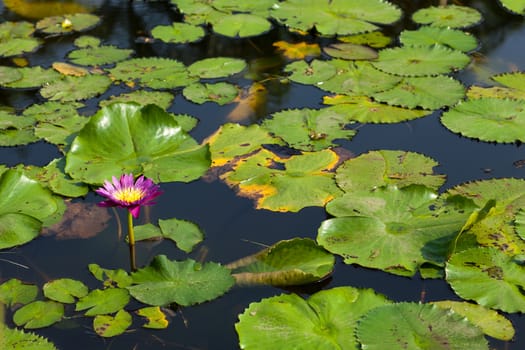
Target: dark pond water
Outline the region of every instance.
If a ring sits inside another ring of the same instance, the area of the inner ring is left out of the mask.
[[[151,219],[175,217],[197,223],[205,231],[206,239],[191,257],[196,258],[205,253],[207,260],[225,263],[260,250],[258,243],[270,245],[279,240],[295,237],[316,237],[318,225],[327,217],[323,208],[306,208],[295,214],[255,210],[251,200],[238,197],[223,182],[199,180],[188,184],[177,183],[161,184],[165,193],[148,214]],[[93,332],[90,318],[69,319],[37,332],[53,341],[59,349],[238,349],[238,340],[234,328],[237,317],[251,302],[282,293],[281,289],[269,287],[235,288],[222,297],[209,303],[183,309],[174,313],[169,329],[160,331],[143,331],[137,324],[130,333],[107,340],[102,339]],[[515,167],[514,162],[525,158],[524,146],[478,142],[455,135],[440,125],[438,113],[417,120],[391,125],[362,125],[354,139],[341,144],[356,155],[374,149],[398,149],[420,152],[437,160],[440,165],[437,170],[447,175],[446,188],[468,181],[501,177],[523,177],[525,169]],[[214,34],[197,45],[168,45],[160,43],[148,44],[137,42],[137,37],[147,35],[156,24],[169,24],[177,18],[165,1],[144,2],[110,1],[101,0],[95,13],[103,15],[103,23],[88,33],[104,39],[104,43],[133,49],[137,56],[158,56],[175,58],[187,64],[206,57],[219,56],[234,56],[249,60],[274,55],[271,44],[275,41],[286,39],[290,34],[278,28],[266,35],[248,40],[232,40]],[[128,247],[117,236],[117,222],[113,216],[102,233],[90,239],[58,239],[53,236],[40,238],[24,246],[0,253],[0,258],[26,265],[27,269],[0,260],[0,280],[15,277],[41,285],[51,279],[65,277],[80,279],[92,287],[99,286],[87,270],[87,265],[94,262],[106,268],[128,268]],[[479,51],[484,60],[480,67],[491,73],[525,69],[525,26],[521,17],[508,15],[493,1],[464,1],[482,12],[486,20],[475,32],[481,43]],[[339,259],[333,275],[328,281],[298,291],[306,295],[320,289],[339,286],[370,287],[396,301],[458,299],[443,280],[429,280],[401,278],[378,271],[344,265]],[[287,85],[270,85],[265,114],[288,108],[320,107],[322,93],[314,88],[292,83]],[[225,122],[232,106],[219,107],[215,104],[194,105],[179,94],[168,111],[193,115],[201,121],[192,134],[200,142]],[[55,146],[38,143],[22,147],[0,147],[0,164],[12,166],[18,163],[44,165],[54,158],[61,156]],[[31,65],[49,66],[52,62],[63,59],[72,44],[73,37],[49,38],[43,48],[28,56]],[[137,253],[138,265],[146,265],[156,254],[165,254],[172,259],[187,258],[169,242],[139,244]],[[0,102],[20,110],[40,100],[35,91],[17,92],[0,90]],[[494,349],[525,349],[525,321],[520,315],[511,315],[511,319],[517,331],[516,341],[507,343],[492,341]],[[408,12],[429,5],[430,1],[394,1]],[[94,114],[98,100],[120,92],[116,88],[88,103],[85,114]],[[466,85],[477,81],[479,75],[467,69],[457,77]],[[0,21],[21,19],[0,4]],[[388,30],[395,34],[404,27],[402,23]],[[91,202],[99,200],[92,194],[84,200]],[[249,85],[249,81],[239,80],[239,85]],[[282,66],[270,68],[278,72]]]

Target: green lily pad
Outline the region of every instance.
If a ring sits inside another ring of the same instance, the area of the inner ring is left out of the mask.
[[[45,189],[36,181],[32,180],[23,174],[23,172],[18,170],[8,170],[0,176],[0,249],[8,248],[26,243],[37,237],[42,225],[48,225],[52,224],[55,216],[62,213],[64,209],[63,202],[60,198],[52,195],[51,192]]]
[[[74,43],[76,47],[82,48],[93,47],[97,47],[101,45],[101,39],[90,35],[83,35],[75,39]]]
[[[137,103],[141,105],[154,104],[166,110],[170,107],[174,100],[174,96],[172,93],[165,91],[156,91],[136,90],[131,92],[118,95],[113,95],[109,97],[109,99],[100,101],[99,104],[102,107],[106,107],[113,103]]]
[[[187,86],[183,89],[183,94],[185,98],[195,103],[202,104],[206,102],[215,102],[220,105],[231,103],[237,96],[239,91],[235,85],[225,82],[220,82],[216,83],[207,84],[198,83],[194,83]]]
[[[0,284],[0,303],[8,307],[11,307],[17,304],[25,305],[33,301],[36,297],[38,293],[38,288],[36,285],[24,283],[18,279],[12,278]]]
[[[45,69],[39,66],[33,67],[16,68],[21,75],[20,79],[3,84],[3,86],[8,88],[23,89],[27,89],[40,88],[40,87],[51,83],[61,78],[61,74],[51,68]]]
[[[133,86],[135,82],[142,86],[149,87],[153,89],[172,89],[185,86],[197,80],[195,77],[190,77],[186,67],[180,62],[176,60],[165,58],[152,57],[150,58],[135,58],[117,63],[115,67],[108,70],[113,78]]]
[[[105,288],[114,287],[124,288],[132,284],[132,279],[126,271],[122,269],[111,270],[109,269],[105,269],[96,264],[88,264],[88,268],[95,278],[103,283]]]
[[[92,66],[99,66],[122,61],[129,58],[133,51],[129,49],[123,49],[113,46],[104,46],[106,45],[98,46],[92,45],[74,50],[68,53],[67,57],[72,62],[79,65]]]
[[[479,247],[465,250],[452,255],[446,266],[446,279],[456,293],[464,299],[473,300],[481,305],[511,313],[525,311],[525,297],[522,292],[525,285],[523,278],[525,267],[517,260],[492,247]]]
[[[164,220],[160,219],[159,222],[160,229],[152,224],[147,224],[135,227],[135,238],[137,241],[151,239],[170,239],[176,244],[178,248],[188,253],[192,251],[195,246],[203,240],[204,234],[200,228],[195,224],[191,222],[174,218]]]
[[[47,327],[61,320],[64,314],[64,306],[60,303],[52,301],[35,301],[18,309],[13,315],[13,322],[18,326],[22,326],[27,329],[33,329]]]
[[[489,350],[487,342],[479,328],[473,325],[461,316],[442,309],[435,305],[410,303],[399,303],[388,305],[380,306],[368,312],[358,323],[356,333],[359,342],[364,349],[377,350],[388,349],[393,350],[410,349],[433,350]]]
[[[525,91],[517,89],[497,86],[487,87],[483,87],[474,85],[470,85],[468,89],[466,95],[468,99],[494,98],[502,99],[525,100]]]
[[[171,115],[155,105],[142,106],[129,103],[116,103],[103,108],[95,114],[72,142],[70,151],[66,155],[66,172],[76,179],[93,184],[99,184],[112,177],[127,173],[142,174],[158,182],[171,181],[192,181],[204,174],[210,163],[208,149],[206,145],[201,146],[182,129]]]
[[[336,75],[337,69],[331,63],[315,59],[310,63],[303,61],[296,61],[289,64],[285,67],[285,71],[291,73],[289,79],[295,82],[304,84],[317,86],[321,85],[326,81]]]
[[[509,10],[514,13],[521,15],[525,15],[525,1],[521,0],[501,0],[499,1],[503,6],[503,7]]]
[[[221,176],[229,186],[236,188],[239,195],[255,199],[257,209],[265,209],[284,212],[296,212],[305,207],[314,206],[323,206],[328,202],[341,194],[341,190],[335,184],[331,170],[339,160],[339,156],[331,150],[324,150],[316,152],[305,152],[300,155],[295,155],[288,158],[282,158],[267,150],[263,149],[235,164],[232,171],[228,172]]]
[[[22,78],[22,74],[17,68],[13,67],[4,66],[0,66],[0,85],[4,85]]]
[[[128,291],[123,288],[110,288],[105,290],[96,289],[91,291],[85,296],[78,300],[75,310],[80,311],[87,310],[85,313],[86,316],[92,316],[117,312],[124,308],[128,303],[130,299]]]
[[[525,85],[525,72],[513,72],[511,73],[505,73],[492,76],[491,75],[491,79],[499,83],[504,86],[524,92],[525,90],[524,83]]]
[[[298,285],[316,282],[328,276],[332,271],[334,266],[335,260],[334,256],[316,244],[313,240],[309,239],[296,238],[290,240],[280,241],[270,247],[263,250],[255,254],[238,260],[227,265],[231,270],[238,284],[268,284],[278,286]]]
[[[17,329],[12,329],[8,328],[2,323],[0,323],[0,334],[2,334],[2,338],[0,340],[0,344],[4,350],[15,350],[19,349],[30,350],[57,350],[53,343],[49,342],[47,339],[33,333],[29,332],[25,332],[21,330]]]
[[[376,24],[391,24],[401,18],[401,10],[394,5],[388,2],[377,0],[340,0],[332,1],[326,0],[322,1],[310,0],[288,0],[273,7],[271,13],[272,17],[282,24],[298,30],[306,32],[315,27],[318,32],[324,35],[342,35],[355,34],[373,31],[379,28]]]
[[[213,3],[214,8],[218,9],[218,10],[230,13],[235,12],[247,13],[251,13],[266,17],[268,16],[269,9],[273,6],[275,2],[271,0],[245,1],[241,2],[234,0],[214,0]]]
[[[397,85],[390,90],[371,94],[375,100],[393,105],[402,106],[408,108],[413,108],[420,107],[424,109],[433,110],[458,103],[465,95],[465,88],[459,81],[447,76],[441,75],[429,77],[406,77]],[[439,85],[439,89],[435,88]]]
[[[67,278],[60,278],[62,279],[53,280],[48,282],[44,284],[43,288],[43,292],[46,297],[52,300],[62,303],[73,303],[76,301],[75,298],[82,298],[88,294],[88,287],[84,283],[80,281]]]
[[[8,57],[20,55],[36,51],[41,46],[41,40],[32,36],[35,29],[33,24],[24,21],[14,22],[7,21],[0,24],[0,57]]]
[[[175,22],[170,25],[160,25],[156,26],[151,30],[151,34],[153,38],[160,40],[167,43],[174,43],[181,44],[185,43],[196,42],[202,39],[206,34],[203,28],[200,26],[184,23]]]
[[[449,245],[463,225],[474,205],[465,203],[437,205],[435,192],[423,186],[413,185],[400,189],[394,186],[383,188],[379,188],[372,192],[350,192],[331,201],[326,207],[327,212],[337,217],[323,221],[318,231],[317,242],[327,250],[344,258],[344,262],[383,270],[387,272],[404,276],[413,276],[421,264],[428,263],[439,266],[443,265],[447,255]]]
[[[267,349],[324,350],[347,349],[357,349],[359,345],[353,335],[360,318],[370,310],[389,303],[386,298],[370,289],[360,289],[349,287],[340,287],[318,292],[306,300],[295,294],[284,294],[251,303],[239,317],[239,322],[234,325],[239,336],[240,348],[248,350]]]
[[[231,161],[237,157],[248,154],[260,148],[265,144],[284,144],[281,140],[272,136],[265,130],[256,124],[245,126],[233,123],[225,123],[216,132],[207,138],[206,142],[209,144],[212,162],[212,166],[221,166]]]
[[[382,31],[378,30],[370,32],[351,35],[338,37],[339,40],[346,43],[350,43],[360,45],[365,45],[374,48],[382,48],[388,46],[392,42],[392,38],[386,35]]]
[[[55,16],[47,17],[38,21],[36,24],[36,29],[46,34],[52,34],[56,35],[86,31],[98,25],[100,21],[100,17],[92,14],[82,13],[78,13],[76,14],[71,14],[60,16]]]
[[[467,137],[479,139],[483,141],[491,141],[505,143],[521,142],[525,141],[525,114],[524,110],[525,105],[525,101],[506,100],[495,98],[480,98],[482,99],[469,100],[458,104],[442,114],[441,121],[443,125],[452,131]]]
[[[224,15],[217,20],[212,22],[213,29],[216,33],[230,37],[236,37],[243,38],[260,35],[266,33],[272,28],[272,24],[266,18],[251,14],[240,13],[236,14]]]
[[[362,154],[355,158],[349,159],[339,166],[336,172],[336,181],[339,187],[346,192],[371,191],[376,188],[390,185],[394,185],[400,188],[415,184],[423,185],[436,190],[445,182],[445,175],[435,174],[433,168],[439,164],[436,161],[423,155],[414,152],[391,150],[378,150]]]
[[[349,120],[356,121],[363,123],[396,123],[419,118],[428,115],[429,111],[418,109],[409,109],[396,106],[392,106],[374,101],[369,97],[361,96],[336,95],[334,96],[325,96],[323,100],[324,104],[332,105],[329,109],[339,114],[346,115]]]
[[[24,116],[19,116],[12,112],[3,110],[0,110],[0,146],[11,146],[22,145],[38,141],[38,137],[34,133],[35,118]]]
[[[154,306],[161,306],[175,303],[184,306],[200,303],[214,299],[228,291],[234,285],[234,279],[227,268],[215,263],[200,264],[190,259],[183,261],[170,261],[165,255],[158,255],[153,260],[150,265],[131,274],[135,285],[128,287],[130,294],[136,299],[146,304]]]
[[[436,27],[457,28],[464,28],[472,26],[480,22],[482,18],[481,12],[472,7],[452,5],[453,4],[445,6],[433,6],[417,10],[412,16],[413,21],[419,24],[429,24]]]
[[[239,73],[245,69],[247,65],[245,61],[241,59],[222,57],[216,57],[212,58],[209,58],[197,61],[188,67],[188,71],[191,76],[195,76],[202,79],[210,79],[227,77]]]
[[[455,70],[464,68],[470,61],[470,57],[460,51],[450,49],[443,46],[406,46],[386,49],[379,51],[378,59],[371,62],[376,68],[385,72],[405,76],[429,76],[439,74],[445,74]]]
[[[124,310],[119,310],[114,316],[108,315],[98,315],[94,317],[93,324],[93,328],[98,335],[105,338],[119,335],[125,332],[128,327],[132,325],[132,319],[131,314]]]
[[[41,88],[40,93],[43,97],[55,101],[69,102],[88,99],[100,95],[106,91],[111,84],[111,80],[107,76],[101,75],[87,75],[83,76],[66,76],[59,80],[56,80]]]
[[[511,322],[506,318],[495,311],[473,303],[445,300],[432,302],[432,304],[444,309],[449,309],[460,315],[465,317],[473,324],[477,326],[487,335],[496,339],[507,341],[512,340],[515,334],[514,328]]]
[[[317,110],[305,108],[305,109],[288,110],[274,113],[270,119],[266,119],[262,122],[261,126],[269,131],[273,135],[283,139],[290,147],[301,150],[308,151],[317,151],[335,146],[334,139],[344,139],[349,140],[357,133],[348,126],[353,123],[346,114],[338,113],[334,110],[328,109],[323,109]]]
[[[369,60],[377,58],[377,52],[369,47],[363,45],[359,45],[350,43],[336,43],[322,49],[327,54],[335,58],[339,58],[347,60]]]
[[[407,46],[412,46],[423,45],[428,46],[441,45],[449,47],[452,49],[467,52],[474,50],[478,47],[477,39],[472,35],[461,30],[428,26],[423,26],[416,30],[406,30],[402,32],[399,37],[400,43]]]
[[[157,329],[164,329],[168,327],[169,323],[164,312],[161,311],[160,307],[156,306],[151,307],[145,307],[138,310],[135,312],[140,316],[146,318],[146,322],[143,326],[144,328]]]

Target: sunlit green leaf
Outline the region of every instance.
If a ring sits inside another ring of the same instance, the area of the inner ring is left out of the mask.
[[[157,106],[153,105],[141,106],[136,104],[114,103],[100,110],[90,120],[73,141],[70,150],[66,156],[66,171],[74,178],[89,183],[99,184],[112,177],[131,172],[135,174],[141,173],[157,181],[192,181],[199,177],[207,170],[210,163],[207,145],[201,146],[185,132],[181,128],[172,116]]]
[[[337,69],[332,64],[319,60],[314,60],[310,63],[303,61],[296,61],[289,64],[285,67],[285,71],[291,73],[289,79],[296,82],[308,85],[320,85],[337,74]]]
[[[468,99],[494,98],[503,99],[525,100],[525,91],[513,88],[503,87],[499,86],[481,87],[482,86],[471,85],[468,89],[466,95]]]
[[[34,129],[35,119],[31,117],[19,116],[12,112],[8,111],[0,110],[0,146],[12,146],[21,145],[37,141],[38,139],[34,133]]]
[[[38,88],[41,86],[46,85],[60,79],[61,74],[51,68],[47,69],[43,68],[39,66],[31,67],[18,68],[17,71],[21,74],[21,78],[2,85],[5,87],[12,88],[28,89],[33,88]]]
[[[63,303],[73,303],[76,301],[75,298],[80,298],[86,296],[88,293],[88,288],[84,283],[80,281],[67,278],[60,278],[62,279],[53,280],[48,282],[44,284],[43,288],[43,292],[46,297],[52,300],[57,301]]]
[[[55,16],[47,17],[37,22],[36,27],[37,30],[47,34],[53,34],[57,35],[75,32],[80,32],[88,30],[96,26],[100,21],[100,17],[92,14],[82,13],[78,13],[76,14],[68,14],[60,16]]]
[[[39,47],[41,43],[40,39],[35,38],[32,36],[35,29],[33,24],[25,21],[14,22],[8,21],[0,24],[0,57],[6,57],[20,55],[26,53],[35,51]]]
[[[127,287],[132,296],[143,303],[155,306],[167,305],[173,303],[186,306],[211,300],[220,296],[230,289],[234,283],[234,279],[227,268],[215,263],[211,263],[201,264],[191,259],[183,261],[170,261],[165,255],[159,255],[154,258],[150,265],[137,271],[132,274],[134,285]]]
[[[371,32],[351,35],[338,37],[342,42],[351,43],[359,45],[365,45],[374,48],[382,48],[387,46],[392,42],[392,38],[388,36],[378,29],[377,31]]]
[[[22,326],[27,329],[33,329],[46,327],[55,323],[61,320],[64,314],[64,306],[60,303],[52,301],[35,301],[22,307],[14,313],[13,318],[14,323],[18,326]]]
[[[524,15],[525,15],[525,1],[521,0],[500,0],[499,2],[507,9],[517,14]]]
[[[431,350],[489,350],[487,342],[479,328],[473,325],[461,316],[442,309],[435,305],[411,303],[399,303],[388,305],[380,306],[368,312],[358,323],[356,333],[359,342],[364,349],[377,350],[387,349],[392,350],[410,349]]]
[[[136,90],[131,92],[118,95],[112,95],[106,100],[101,100],[99,103],[101,107],[105,107],[113,103],[127,103],[132,102],[137,103],[141,105],[154,104],[164,109],[168,109],[172,103],[174,99],[174,95],[172,93],[165,91],[154,91],[140,90]]]
[[[85,76],[66,76],[59,80],[56,80],[42,87],[40,92],[43,97],[55,101],[69,102],[74,101],[88,99],[101,94],[106,91],[111,84],[111,80],[107,76],[101,75],[87,75]]]
[[[7,350],[58,350],[55,346],[45,338],[30,332],[25,332],[21,330],[17,329],[12,329],[8,328],[2,323],[0,323],[0,343],[1,348]]]
[[[353,192],[367,190],[371,191],[379,187],[390,185],[395,185],[399,188],[405,187],[414,184],[420,184],[436,190],[445,182],[445,176],[435,173],[433,169],[439,164],[434,160],[421,154],[406,151],[386,150],[378,150],[362,154],[355,158],[352,158],[344,162],[336,171],[336,181],[339,187],[346,192]]]
[[[113,46],[87,46],[89,47],[80,48],[69,52],[67,56],[70,61],[79,65],[94,66],[98,66],[122,61],[130,57],[133,51],[129,49],[123,49]]]
[[[101,39],[90,35],[83,35],[75,39],[74,43],[77,47],[81,48],[96,47],[101,45]]]
[[[481,13],[473,7],[461,6],[451,4],[446,6],[433,6],[417,10],[412,16],[413,21],[420,24],[428,24],[439,27],[459,28],[463,28],[475,25],[481,21],[482,17]]]
[[[473,300],[484,306],[501,310],[509,313],[525,311],[525,297],[522,292],[525,285],[523,278],[525,267],[518,261],[495,248],[487,247],[480,247],[466,250],[452,255],[446,266],[446,279],[456,293],[464,299]]]
[[[219,82],[210,84],[194,83],[187,86],[183,89],[183,94],[185,98],[195,103],[201,104],[207,102],[215,102],[220,105],[231,103],[238,96],[238,89],[235,85],[225,82]]]
[[[38,293],[38,288],[36,285],[28,284],[24,283],[18,279],[12,278],[0,284],[0,303],[6,305],[8,308],[17,304],[26,304],[33,301],[36,297]]]
[[[95,331],[99,336],[104,337],[112,337],[124,333],[128,327],[132,325],[132,319],[131,314],[124,310],[119,310],[114,316],[108,315],[98,315],[94,317],[93,323],[93,327]]]
[[[240,59],[224,57],[216,57],[212,58],[209,58],[197,61],[188,67],[189,75],[198,77],[202,79],[221,78],[236,74],[242,71],[246,68],[246,63],[244,60]]]
[[[349,60],[369,60],[377,58],[377,52],[374,50],[366,46],[348,43],[336,43],[322,49],[327,54],[335,58],[339,58]]]
[[[386,49],[379,51],[378,60],[370,62],[378,69],[388,73],[406,76],[428,76],[438,74],[448,73],[455,70],[464,68],[470,61],[469,56],[459,51],[450,49],[443,46],[406,46]]]
[[[347,114],[338,113],[334,110],[328,109],[317,110],[304,108],[306,109],[298,109],[282,111],[273,114],[271,118],[265,119],[261,125],[272,134],[286,141],[289,146],[296,149],[308,151],[316,151],[328,148],[335,145],[334,140],[339,139],[350,139],[357,133],[348,126],[353,123]]]
[[[339,159],[338,155],[329,149],[316,152],[305,152],[300,155],[295,155],[288,158],[282,158],[271,152],[264,149],[234,165],[234,169],[221,177],[229,185],[236,188],[239,195],[252,198],[256,201],[256,208],[283,212],[287,211],[296,212],[305,207],[314,206],[322,206],[334,198],[341,194],[341,190],[335,185],[333,175],[330,171],[337,163]]]
[[[429,46],[440,45],[447,46],[453,49],[468,52],[474,50],[479,45],[475,37],[463,31],[449,28],[448,27],[444,28],[428,26],[423,26],[416,30],[406,30],[402,32],[399,37],[400,42],[404,45],[413,45],[411,46],[422,45]]]
[[[175,22],[170,25],[160,25],[156,26],[151,30],[151,34],[153,38],[160,40],[167,43],[176,43],[180,44],[185,43],[194,42],[198,41],[204,37],[206,33],[202,27],[186,23]]]
[[[91,291],[85,296],[78,300],[75,310],[80,311],[87,310],[85,313],[86,316],[92,316],[117,312],[128,304],[130,297],[128,291],[122,288],[111,288],[103,290],[97,289]]]
[[[204,234],[200,228],[194,223],[184,220],[183,220],[173,218],[164,220],[160,219],[159,224],[163,237],[170,239],[175,242],[178,248],[188,253],[192,251],[195,246],[203,240]]]
[[[497,75],[492,76],[491,79],[499,83],[504,86],[524,92],[525,90],[524,83],[525,85],[525,72],[513,72],[509,73],[505,73]]]
[[[147,322],[143,326],[144,328],[157,329],[163,329],[167,328],[169,323],[165,315],[157,305],[152,307],[145,307],[138,310],[135,312],[140,316],[146,318]]]
[[[334,266],[335,260],[334,256],[319,246],[312,239],[305,239],[297,238],[289,240],[280,241],[270,247],[263,250],[255,254],[238,260],[226,266],[230,268],[238,284],[268,284],[277,286],[296,285],[311,283],[324,278],[332,272]]]
[[[4,85],[22,78],[22,74],[17,68],[13,67],[4,66],[0,66],[0,85]]]
[[[251,14],[233,14],[220,17],[218,20],[212,22],[213,29],[216,33],[231,37],[237,37],[244,38],[263,34],[267,32],[271,29],[272,25],[266,18]]]
[[[359,345],[353,335],[360,318],[370,310],[390,302],[384,296],[377,294],[370,289],[360,289],[349,287],[339,287],[317,292],[306,300],[295,294],[283,294],[251,303],[239,317],[239,321],[235,326],[239,339],[240,347],[247,350],[264,349],[326,350],[345,349],[357,349]]]
[[[121,269],[112,270],[103,268],[96,264],[93,263],[88,265],[88,268],[95,278],[103,283],[105,287],[115,287],[124,288],[132,284],[132,279],[129,275],[125,270]]]

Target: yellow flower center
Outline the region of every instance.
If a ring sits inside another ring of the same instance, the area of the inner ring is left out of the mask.
[[[114,197],[118,200],[126,203],[129,204],[133,203],[143,198],[144,194],[145,193],[141,190],[136,188],[124,188],[114,193]]]

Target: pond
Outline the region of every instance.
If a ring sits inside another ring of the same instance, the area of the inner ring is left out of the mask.
[[[373,349],[423,348],[488,349],[522,349],[524,345],[525,277],[524,184],[523,177],[525,31],[523,1],[464,1],[439,8],[439,1],[255,1],[251,2],[182,0],[162,1],[63,1],[4,0],[0,7],[0,284],[0,301],[6,326],[44,337],[58,349],[355,349],[361,344]],[[97,207],[104,198],[94,192],[105,181],[131,172],[152,178],[164,192],[132,219],[137,240],[132,278],[126,209]],[[7,349],[15,348],[14,336],[3,327]],[[32,339],[36,349],[54,349],[44,344]],[[448,299],[457,303],[431,304]]]

